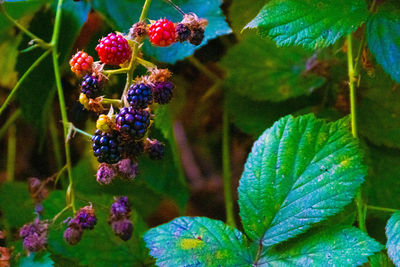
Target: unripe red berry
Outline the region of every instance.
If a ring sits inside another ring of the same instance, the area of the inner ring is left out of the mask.
[[[176,35],[175,28],[174,24],[170,21],[166,19],[159,19],[149,27],[149,35],[150,41],[153,45],[158,46],[165,47],[170,45],[176,41]]]
[[[129,60],[131,56],[132,51],[130,46],[129,46],[128,42],[123,36],[118,34],[111,33],[102,38],[96,48],[100,59],[104,63],[109,65],[113,65],[117,66]]]
[[[82,51],[78,51],[71,59],[69,63],[71,67],[71,71],[75,73],[76,75],[80,76],[90,72],[92,71],[93,58],[87,54],[88,53]]]

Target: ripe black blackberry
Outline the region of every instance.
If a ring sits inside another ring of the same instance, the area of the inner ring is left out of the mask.
[[[144,151],[144,145],[142,141],[128,140],[123,140],[120,142],[119,149],[119,150],[122,156],[122,158],[132,158],[134,159],[141,155]]]
[[[165,104],[169,103],[172,98],[173,94],[174,85],[173,83],[169,81],[164,81],[166,82],[155,82],[152,89],[153,89],[153,96],[154,102],[161,104]]]
[[[154,160],[158,160],[162,159],[165,153],[165,145],[159,141],[157,140],[152,140],[148,139],[145,145],[145,150],[149,155],[150,159]]]
[[[94,75],[85,75],[82,81],[81,86],[81,92],[87,96],[89,98],[94,99],[99,96],[100,96],[102,89],[102,84],[101,80],[98,76]]]
[[[144,137],[150,125],[150,113],[146,110],[136,110],[131,107],[127,108],[126,107],[121,109],[119,113],[116,117],[116,127],[121,133],[124,138],[129,137],[135,140],[138,140]]]
[[[197,46],[201,44],[204,38],[204,29],[202,28],[195,28],[192,30],[192,34],[190,38],[189,37],[189,42],[192,44]]]
[[[116,130],[109,133],[104,133],[99,130],[96,130],[95,134],[92,138],[92,145],[94,154],[97,158],[100,163],[106,162],[104,163],[112,164],[116,163],[121,159],[121,155],[118,148],[119,144],[119,134]]]
[[[127,95],[127,99],[130,105],[135,109],[142,109],[146,108],[151,104],[153,100],[151,88],[149,85],[143,83],[140,83],[136,84],[132,84],[129,89]]]
[[[177,39],[177,41],[181,42],[181,43],[188,40],[188,39],[191,35],[191,31],[189,27],[183,23],[178,23],[175,28]]]

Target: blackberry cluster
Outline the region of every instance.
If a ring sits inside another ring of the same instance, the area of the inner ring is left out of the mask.
[[[86,206],[80,209],[75,217],[69,220],[67,228],[64,233],[64,238],[68,244],[72,245],[76,245],[81,239],[84,230],[92,230],[96,224],[97,220],[93,207],[91,206]]]
[[[133,230],[133,225],[130,219],[130,212],[131,210],[130,205],[126,196],[121,196],[123,197],[116,198],[114,202],[111,206],[110,211],[109,223],[114,233],[120,238],[125,241],[129,240],[131,238]]]
[[[41,250],[45,248],[47,241],[48,223],[45,221],[40,221],[39,219],[35,219],[34,222],[33,222],[26,224],[21,228],[19,233],[20,237],[24,239],[23,242],[23,247],[27,250],[31,252],[36,252]]]
[[[146,110],[136,110],[131,107],[126,107],[121,109],[115,120],[117,129],[119,130],[125,139],[130,138],[134,140],[138,140],[144,137],[150,125],[150,113]]]
[[[82,81],[81,86],[81,92],[87,96],[89,98],[93,99],[99,96],[100,96],[102,88],[102,83],[100,77],[95,75],[85,75]]]
[[[94,156],[96,156],[100,163],[105,163],[112,164],[116,163],[121,159],[121,155],[119,149],[119,144],[120,136],[119,132],[114,130],[109,133],[104,133],[100,130],[96,130],[95,134],[92,138],[92,145]]]
[[[151,87],[149,85],[142,83],[137,83],[139,84],[135,84],[131,85],[129,90],[128,91],[127,95],[127,99],[131,107],[135,109],[144,109],[151,105],[153,99]]]

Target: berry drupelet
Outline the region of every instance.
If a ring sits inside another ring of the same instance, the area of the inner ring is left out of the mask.
[[[116,127],[121,133],[124,138],[129,137],[135,140],[138,140],[144,137],[150,125],[150,113],[146,110],[136,110],[131,107],[127,108],[126,107],[121,109],[119,113],[116,117]]]
[[[132,50],[127,41],[123,36],[118,34],[111,33],[102,38],[96,48],[100,59],[104,63],[109,65],[113,65],[117,66],[129,60],[132,54]]]
[[[174,23],[166,19],[159,19],[150,26],[148,32],[150,40],[150,41],[153,45],[158,46],[165,47],[170,45],[176,41],[176,35]]]
[[[118,148],[119,144],[119,133],[115,130],[108,133],[104,133],[99,130],[96,130],[95,134],[92,138],[92,142],[93,152],[96,157],[100,163],[104,162],[109,164],[113,164],[118,162],[121,158],[121,156]]]
[[[152,96],[152,91],[150,85],[148,85],[143,83],[139,83],[137,84],[132,84],[129,89],[127,95],[127,99],[130,105],[135,109],[144,109],[148,107],[148,106],[152,104],[153,97]]]
[[[93,99],[99,96],[102,90],[102,83],[101,78],[95,75],[85,75],[82,81],[81,86],[81,92],[87,96],[89,98]]]
[[[173,85],[173,83],[169,81],[164,81],[166,82],[155,82],[152,87],[154,103],[155,102],[159,104],[165,104],[169,103],[173,96],[174,83]]]

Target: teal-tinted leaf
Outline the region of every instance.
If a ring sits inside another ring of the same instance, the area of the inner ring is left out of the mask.
[[[268,3],[262,8],[260,12],[245,28],[258,28],[260,34],[272,37],[280,46],[291,45],[300,45],[310,49],[315,49],[329,46],[334,43],[341,37],[356,30],[362,23],[366,21],[368,14],[365,0],[356,0],[352,1],[344,0],[327,0],[323,1],[317,0],[302,1],[294,0],[273,0]]]
[[[54,266],[54,263],[50,257],[50,253],[46,253],[40,257],[37,257],[36,253],[31,253],[30,255],[20,260],[19,265],[21,267],[50,267]]]
[[[360,134],[368,138],[369,141],[377,145],[384,145],[389,147],[400,148],[400,106],[396,104],[400,102],[400,85],[395,83],[380,67],[376,69],[374,77],[370,77],[366,74],[363,75],[362,84],[364,88],[361,92],[362,98],[358,106],[358,119]]]
[[[309,229],[312,224],[319,222],[334,214],[338,213],[344,206],[350,202],[359,186],[362,182],[366,172],[356,140],[351,135],[348,129],[348,120],[343,120],[333,123],[327,123],[315,118],[312,114],[295,118],[288,116],[281,119],[270,128],[265,131],[255,143],[245,165],[239,188],[239,199],[240,213],[245,231],[251,239],[261,240],[264,246],[270,246],[295,236]]]
[[[388,239],[386,246],[388,251],[388,254],[391,259],[395,264],[396,266],[400,266],[400,212],[397,212],[392,215],[387,224],[386,229],[387,240]]]
[[[164,48],[151,46],[147,40],[144,46],[144,50],[147,55],[156,57],[157,60],[169,63],[173,63],[193,54],[195,50],[205,44],[210,40],[221,35],[230,33],[231,31],[220,8],[222,0],[178,0],[173,2],[178,5],[186,13],[194,12],[200,17],[208,19],[209,23],[205,31],[205,37],[203,43],[199,46],[195,46],[188,43],[180,44],[180,43]],[[93,2],[94,8],[104,15],[113,26],[118,30],[124,32],[128,32],[132,24],[136,23],[139,18],[144,2],[136,0],[134,1],[123,0],[117,1],[103,0]],[[154,0],[151,5],[148,18],[154,20],[165,17],[176,22],[182,21],[182,15],[163,0]]]
[[[222,35],[231,33],[231,31],[220,8],[223,0],[177,0],[173,2],[178,5],[184,12],[188,13],[193,12],[201,18],[206,18],[209,23],[205,30],[205,37],[201,45],[195,46],[187,42],[183,43],[177,43],[169,47],[164,48],[152,46],[147,42],[145,43],[144,50],[148,55],[153,56],[158,60],[172,64],[179,60],[181,60],[193,54],[195,50],[204,45],[210,40]],[[156,20],[162,17],[166,17],[176,22],[182,21],[182,17],[177,11],[164,1],[158,0],[153,2],[149,14],[149,18],[155,20]]]
[[[101,194],[92,195],[88,194],[83,195],[79,194],[77,197],[77,207],[81,207],[88,204],[89,200],[93,204],[97,219],[97,223],[94,229],[85,231],[80,242],[76,246],[71,246],[66,243],[63,238],[63,233],[67,226],[62,223],[68,216],[72,216],[71,212],[64,213],[57,221],[50,230],[48,238],[48,245],[51,251],[56,254],[78,262],[82,265],[95,266],[141,266],[150,259],[143,240],[141,236],[148,229],[138,212],[133,211],[131,217],[134,227],[134,231],[130,240],[125,242],[114,235],[109,224],[107,222],[109,214],[109,208],[113,201],[112,196]],[[65,192],[59,191],[54,191],[44,203],[45,218],[51,218],[65,206]],[[137,207],[133,205],[134,210]]]
[[[147,246],[150,250],[150,255],[156,258],[156,264],[160,266],[251,266],[252,261],[251,256],[246,247],[246,238],[237,230],[225,225],[223,222],[202,217],[180,217],[168,223],[149,230],[144,237]]]
[[[11,228],[18,228],[29,221],[33,220],[34,216],[34,204],[32,200],[28,191],[28,187],[26,183],[18,182],[7,182],[0,185],[0,209],[3,217]]]
[[[399,83],[400,83],[400,5],[398,1],[388,1],[379,7],[378,12],[371,17],[367,24],[367,40],[369,48],[375,56],[378,63],[382,65],[385,71],[390,74],[393,79]]]
[[[226,56],[222,59],[222,64],[227,72],[226,87],[235,90],[238,94],[247,96],[254,100],[282,101],[291,98],[309,94],[324,83],[324,79],[312,73],[307,72],[306,67],[307,58],[313,55],[301,48],[292,47],[290,48],[279,48],[270,40],[264,40],[254,35],[251,35],[234,47],[230,49]]]
[[[315,233],[305,238],[299,239],[295,242],[293,242],[287,246],[283,244],[279,249],[264,252],[263,256],[259,261],[257,266],[359,266],[368,261],[368,257],[381,250],[382,246],[363,232],[356,228],[352,227],[340,228],[336,227],[320,232]]]

